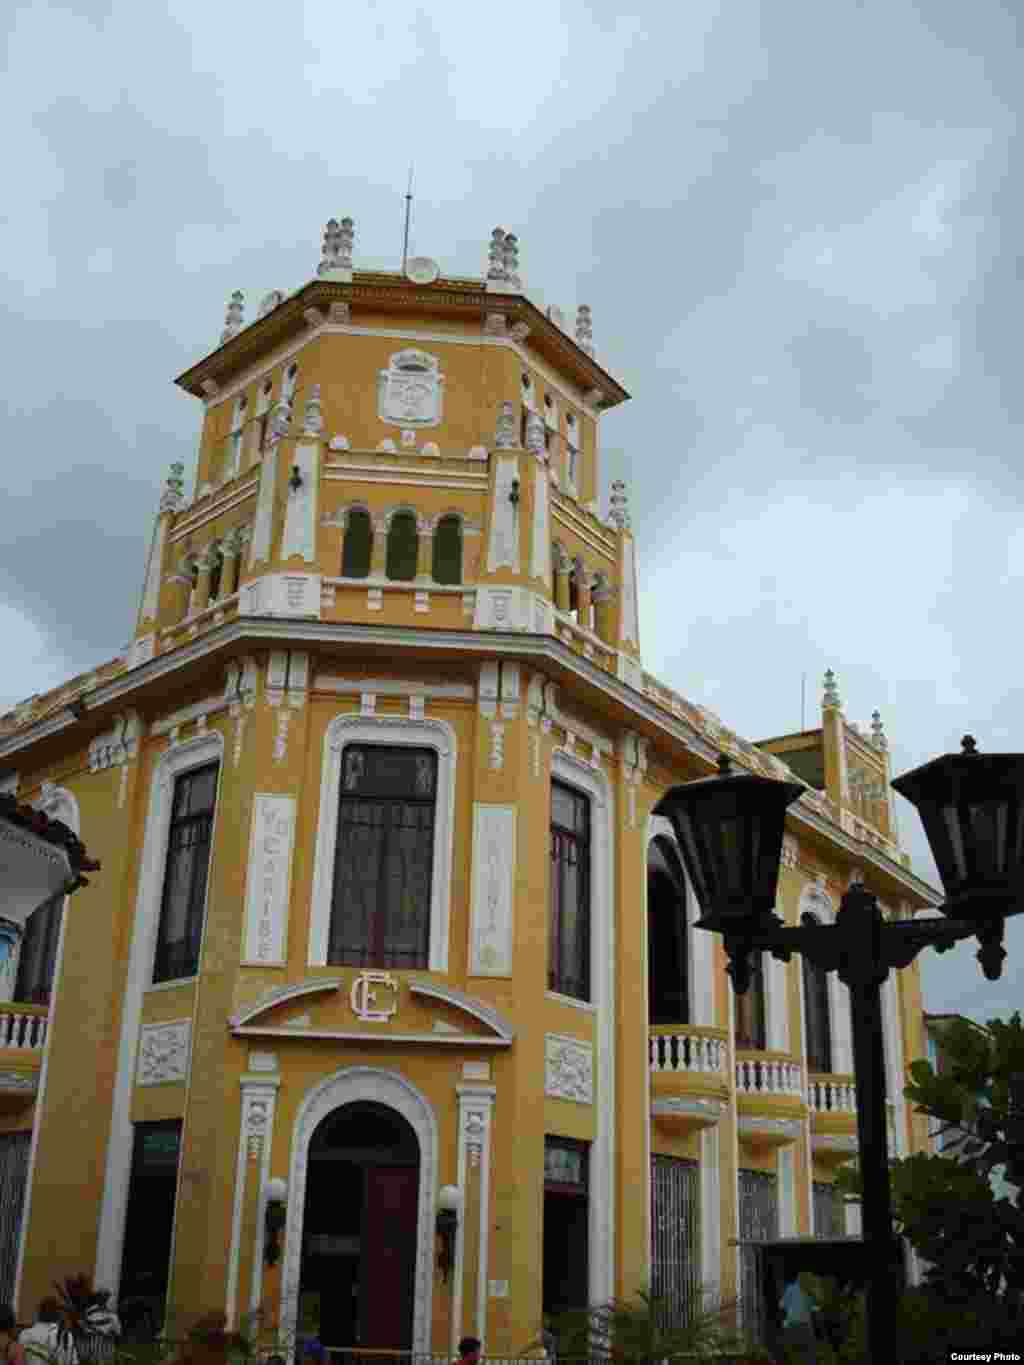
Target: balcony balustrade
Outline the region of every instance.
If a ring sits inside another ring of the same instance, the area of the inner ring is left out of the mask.
[[[694,1025],[674,1024],[654,1026],[649,1031],[649,1057],[652,1117],[660,1126],[684,1132],[709,1126],[717,1121],[728,1099],[729,1090],[727,1030]]]
[[[0,1114],[14,1113],[33,1101],[36,1093],[48,1023],[48,1007],[4,1001],[0,1007]]]

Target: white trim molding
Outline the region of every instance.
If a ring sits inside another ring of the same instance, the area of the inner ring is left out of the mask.
[[[342,978],[321,978],[308,979],[269,990],[262,995],[251,1005],[235,1013],[229,1021],[232,1030],[237,1030],[251,1023],[261,1015],[283,1004],[311,994],[334,992],[340,989],[344,983]]]
[[[225,1311],[229,1331],[236,1327],[237,1301],[240,1263],[241,1221],[250,1151],[260,1162],[260,1195],[266,1182],[266,1172],[269,1162],[276,1094],[281,1078],[276,1075],[245,1075],[241,1076],[241,1121],[232,1214]],[[252,1290],[257,1293],[262,1276],[256,1273]],[[258,1266],[262,1263],[258,1260],[253,1263]]]
[[[310,1142],[320,1122],[336,1110],[359,1100],[371,1100],[392,1108],[408,1122],[416,1135],[420,1152],[412,1350],[416,1354],[429,1354],[436,1210],[438,1146],[436,1115],[429,1101],[415,1085],[396,1072],[364,1066],[342,1069],[317,1083],[307,1093],[299,1107],[293,1128],[279,1316],[281,1345],[294,1342],[297,1323],[302,1234]]]
[[[45,1108],[49,1064],[57,1005],[61,995],[60,988],[69,905],[69,897],[64,897],[53,971],[53,990],[49,1007],[47,1027],[34,1102],[24,1197],[18,1236],[12,1303],[17,1308],[19,1298],[30,1215],[40,1127]],[[43,794],[34,804],[51,818],[63,821],[77,837],[81,833],[80,814],[77,798],[67,789],[44,784]],[[6,789],[13,794],[17,791],[18,774],[14,773],[14,786]]]
[[[591,1145],[588,1218],[589,1240],[589,1290],[591,1303],[607,1302],[613,1297],[615,1270],[615,1055],[615,954],[613,900],[614,876],[614,797],[606,772],[562,748],[552,752],[551,777],[572,785],[589,796],[591,804],[591,998],[596,1007],[596,1092],[594,1110],[594,1139]]]
[[[206,731],[196,737],[166,749],[154,765],[143,845],[135,914],[123,1000],[123,1010],[96,1256],[96,1280],[118,1294],[133,1139],[131,1101],[138,1054],[143,995],[152,981],[175,778],[207,762],[218,761],[219,766],[211,846],[211,862],[216,853],[218,817],[223,776],[224,742],[220,731]],[[207,904],[204,908],[201,957],[205,934],[211,874],[207,879]]]
[[[366,716],[347,713],[336,716],[327,727],[324,743],[310,926],[309,966],[327,966],[343,750],[350,743],[413,745],[434,749],[438,757],[430,915],[428,971],[448,971],[452,853],[457,746],[454,729],[444,720],[425,717],[418,720],[397,716]]]

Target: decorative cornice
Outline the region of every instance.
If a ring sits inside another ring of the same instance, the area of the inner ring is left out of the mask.
[[[396,626],[235,617],[191,641],[96,686],[90,694],[90,712],[110,703],[123,706],[127,699],[197,661],[239,644],[251,649],[291,643],[298,645],[327,644],[364,645],[373,651],[410,647],[443,655],[459,650],[471,657],[514,658],[535,667],[544,664],[598,690],[624,710],[623,726],[636,729],[641,721],[658,732],[654,744],[662,753],[680,746],[687,755],[701,759],[714,770],[720,745],[699,733],[688,718],[665,712],[663,707],[577,653],[555,637],[485,630],[457,631]],[[798,833],[801,827],[828,839],[849,858],[897,883],[903,892],[934,908],[942,904],[942,894],[875,848],[858,841],[830,821],[807,796],[790,807],[786,816]],[[0,741],[0,761],[5,761],[42,740],[71,727],[73,720],[61,709]]]

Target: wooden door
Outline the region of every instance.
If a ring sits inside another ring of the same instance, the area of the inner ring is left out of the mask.
[[[418,1169],[407,1167],[366,1167],[366,1178],[360,1272],[360,1345],[372,1349],[412,1350],[413,1309],[418,1213]]]

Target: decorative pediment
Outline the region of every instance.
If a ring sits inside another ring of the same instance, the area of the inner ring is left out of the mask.
[[[257,999],[255,1003],[236,1012],[230,1019],[230,1025],[233,1031],[251,1026],[258,1021],[265,1024],[271,1022],[267,1017],[277,1008],[307,996],[325,994],[338,991],[345,983],[341,978],[327,978],[319,977],[285,985],[266,992]]]
[[[230,1019],[230,1030],[237,1035],[305,1037],[349,1041],[449,1043],[467,1046],[510,1046],[515,1034],[510,1022],[487,1002],[435,982],[404,979],[389,971],[366,970],[350,978],[312,978],[264,992],[253,1003],[237,1009]],[[330,1009],[318,1011],[319,1019],[308,1013],[296,1016],[290,1007],[313,996],[334,996]]]

